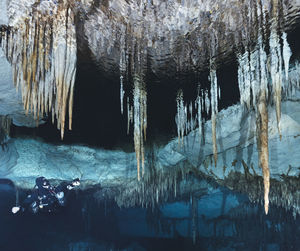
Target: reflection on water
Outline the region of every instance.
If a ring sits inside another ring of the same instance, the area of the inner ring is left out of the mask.
[[[0,250],[57,250],[171,250],[299,250],[300,242],[300,222],[299,217],[294,218],[291,212],[279,208],[271,207],[268,216],[264,215],[262,206],[251,204],[245,195],[233,193],[226,189],[220,188],[211,190],[207,195],[199,197],[195,195],[185,200],[165,204],[155,209],[137,208],[120,209],[113,202],[97,203],[93,197],[93,191],[76,191],[70,196],[68,205],[59,212],[54,214],[44,214],[34,215],[26,214],[12,215],[9,210],[15,203],[15,192],[11,186],[1,184],[0,189],[0,226]],[[24,197],[26,193],[20,192],[20,200]]]

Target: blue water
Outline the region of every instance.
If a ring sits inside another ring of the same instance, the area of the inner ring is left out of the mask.
[[[300,250],[300,222],[299,217],[294,218],[291,212],[271,206],[269,215],[265,216],[262,206],[251,203],[245,195],[235,193],[223,188],[219,188],[202,197],[193,196],[177,201],[167,203],[153,209],[139,208],[120,209],[112,202],[97,203],[93,197],[93,191],[74,191],[69,198],[67,205],[58,212],[50,214],[42,213],[35,215],[24,213],[13,215],[10,210],[16,204],[15,190],[10,184],[0,184],[0,251],[72,250],[206,250]],[[20,202],[25,197],[27,193],[20,191]]]

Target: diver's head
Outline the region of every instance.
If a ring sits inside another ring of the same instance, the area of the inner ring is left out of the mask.
[[[50,186],[50,184],[48,180],[44,177],[38,177],[36,180],[36,184],[38,188],[43,188],[48,189]]]

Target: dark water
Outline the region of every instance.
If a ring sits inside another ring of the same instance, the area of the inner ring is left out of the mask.
[[[58,212],[51,214],[42,213],[37,215],[33,215],[24,213],[16,215],[11,214],[11,208],[16,202],[14,189],[9,185],[1,184],[0,189],[0,251],[18,250],[27,251],[42,250],[143,250],[273,250],[300,250],[300,222],[299,217],[293,218],[292,213],[279,208],[271,207],[269,216],[265,216],[262,207],[250,203],[246,196],[233,193],[223,188],[215,189],[208,194],[199,198],[195,196],[183,201],[179,201],[165,204],[155,209],[136,208],[120,209],[113,202],[98,203],[94,200],[92,191],[74,191],[69,197],[67,206]],[[20,192],[20,202],[24,197],[26,192]]]

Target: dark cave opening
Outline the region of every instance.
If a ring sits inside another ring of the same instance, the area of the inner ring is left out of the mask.
[[[130,126],[129,136],[127,133],[127,108],[126,101],[128,94],[131,95],[132,88],[130,83],[125,87],[124,108],[124,112],[122,116],[120,109],[120,85],[119,78],[113,78],[100,71],[90,58],[90,61],[85,60],[81,63],[79,54],[75,86],[73,113],[73,125],[71,131],[66,129],[63,141],[61,141],[59,131],[51,121],[51,115],[46,119],[46,123],[36,128],[29,128],[12,126],[12,137],[17,137],[27,135],[31,135],[40,137],[49,142],[56,143],[62,142],[67,144],[72,143],[77,143],[110,149],[121,148],[130,151],[134,151],[133,144],[133,125]],[[183,90],[185,103],[194,102],[197,96],[198,82],[203,89],[209,89],[208,72],[203,72],[199,74],[193,74],[183,77],[178,77],[166,79],[158,79],[153,76],[147,76],[147,114],[148,120],[146,144],[165,144],[171,139],[177,136],[177,130],[175,120],[175,116],[177,111],[176,104],[176,97],[179,89]],[[219,104],[220,110],[237,102],[239,97],[236,73],[237,68],[236,63],[224,66],[217,71],[219,84],[221,85],[221,100]]]
[[[55,124],[51,123],[51,113],[46,119],[46,123],[36,128],[30,128],[13,126],[11,132],[11,137],[36,136],[41,138],[48,142],[69,144],[74,143],[106,148],[111,149],[121,148],[128,151],[134,151],[133,142],[133,125],[130,126],[129,136],[127,133],[127,108],[126,101],[127,97],[132,95],[132,86],[129,82],[125,88],[124,105],[124,112],[122,116],[120,109],[120,85],[119,78],[114,78],[100,71],[91,58],[87,59],[82,57],[79,52],[75,85],[72,130],[66,129],[63,141],[60,138],[60,133]],[[175,120],[175,116],[177,111],[176,104],[176,97],[179,89],[183,89],[184,99],[186,103],[194,102],[197,96],[199,82],[201,88],[209,90],[208,71],[200,73],[165,79],[160,79],[151,75],[147,75],[147,114],[148,120],[146,145],[157,144],[164,144],[178,135]],[[239,95],[238,90],[236,73],[237,67],[236,62],[222,66],[217,72],[218,78],[218,82],[221,86],[221,99],[219,105],[219,110],[238,102]],[[203,113],[207,120],[210,117]]]

